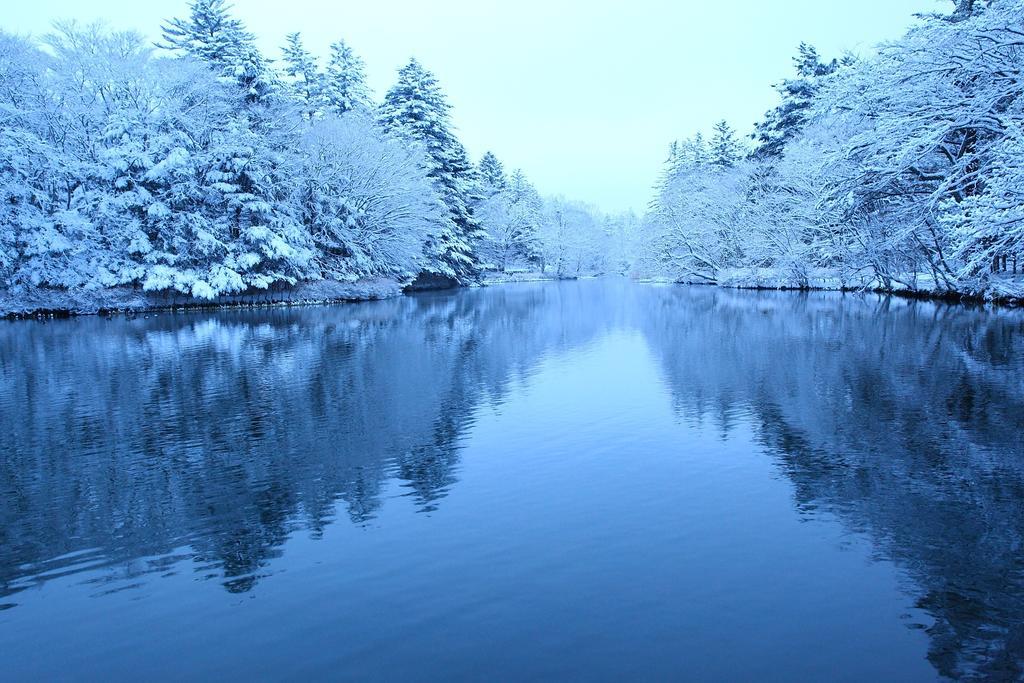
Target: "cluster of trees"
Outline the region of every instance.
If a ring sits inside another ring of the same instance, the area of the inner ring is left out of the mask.
[[[611,272],[624,273],[631,267],[630,261],[624,258],[624,247],[639,221],[634,214],[606,215],[586,204],[561,197],[542,198],[522,172],[518,170],[508,176],[500,161],[489,151],[481,160],[479,171],[482,200],[479,206],[479,218],[486,225],[488,236],[481,251],[488,268],[502,272],[515,268],[530,268],[562,278]]]
[[[520,172],[506,179],[492,154],[477,169],[452,129],[449,105],[435,77],[414,59],[404,67],[380,104],[373,101],[362,62],[343,40],[333,44],[323,70],[297,34],[290,35],[276,63],[261,54],[243,23],[232,16],[224,0],[194,0],[188,16],[167,21],[160,44],[152,47],[140,35],[63,23],[40,43],[0,32],[0,288],[95,288],[125,285],[152,291],[176,291],[202,298],[320,279],[350,280],[385,276],[406,281],[426,272],[462,284],[478,278],[482,268],[556,264],[559,274],[598,266],[552,236],[567,213],[561,200],[542,200]],[[605,227],[594,211],[572,204],[577,229],[587,220]]]
[[[1024,191],[1024,25],[1024,0],[957,0],[953,13],[925,16],[907,35],[867,57],[824,61],[811,46],[801,45],[794,75],[777,85],[781,102],[756,125],[751,145],[722,120],[707,139],[700,134],[674,144],[644,221],[630,214],[610,216],[563,197],[543,197],[520,170],[508,173],[491,152],[474,164],[452,127],[449,104],[434,74],[412,59],[379,103],[366,84],[364,64],[342,39],[334,43],[323,66],[293,33],[273,63],[222,0],[193,0],[188,16],[167,21],[157,47],[135,34],[64,24],[40,44],[0,32],[0,289],[137,287],[149,291],[175,291],[202,298],[324,279],[348,281],[381,276],[407,282],[425,274],[448,283],[472,283],[485,271],[538,270],[560,277],[632,270],[690,281],[935,290],[992,296],[1024,296]]]
[[[802,45],[795,61],[796,74],[777,86],[782,101],[755,128],[752,145],[743,144],[723,121],[709,141],[699,136],[674,144],[644,226],[642,267],[688,281],[724,282],[771,272],[777,285],[813,286],[828,277],[836,285],[959,292],[994,297],[1024,295],[1024,281],[1014,277],[1024,264],[1024,192],[1024,25],[1022,0],[957,0],[953,13],[924,16],[902,39],[883,46],[871,57],[824,61],[809,45]]]

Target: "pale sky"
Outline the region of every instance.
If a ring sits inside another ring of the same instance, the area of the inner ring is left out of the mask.
[[[936,0],[503,0],[368,0],[333,2],[322,0],[234,0],[235,14],[257,35],[267,56],[276,58],[287,33],[300,30],[309,49],[323,57],[332,41],[342,37],[366,60],[370,83],[379,99],[395,78],[395,71],[413,55],[437,75],[450,100],[458,133],[475,160],[490,148],[510,168],[522,168],[542,192],[588,201],[607,211],[643,210],[671,140],[704,130],[723,117],[744,134],[776,100],[771,85],[791,73],[791,60],[801,39],[813,44],[827,57],[849,50],[864,53],[879,41],[897,38],[913,21],[913,13],[944,10],[952,3]],[[148,1],[142,0],[33,0],[5,6],[0,28],[17,33],[43,34],[55,19],[105,20],[114,28],[136,30],[156,38],[164,18],[187,15],[187,0]]]

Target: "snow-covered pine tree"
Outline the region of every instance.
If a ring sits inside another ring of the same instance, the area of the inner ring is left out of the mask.
[[[982,8],[982,3],[977,0],[953,0],[955,7],[954,11],[950,18],[952,21],[962,21],[968,19],[978,13]],[[988,0],[985,4],[988,5],[992,4],[992,0]]]
[[[242,22],[230,16],[230,6],[223,0],[193,0],[190,5],[190,14],[188,18],[177,18],[167,21],[162,28],[163,40],[159,47],[187,55],[206,63],[221,78],[235,81],[243,91],[248,103],[267,103],[277,90],[279,85],[275,75],[256,46],[253,35],[247,31]]]
[[[484,235],[471,209],[475,171],[464,148],[452,131],[450,119],[450,106],[432,73],[413,59],[399,71],[398,81],[388,92],[379,113],[379,121],[386,131],[422,146],[426,156],[429,176],[448,210],[450,225],[443,226],[434,241],[428,245],[429,271],[465,284],[478,277],[480,266],[475,247]]]
[[[355,110],[368,110],[371,106],[371,94],[366,82],[364,63],[343,40],[338,40],[330,46],[330,55],[323,81],[324,96],[329,107],[340,116]]]
[[[735,132],[724,118],[713,126],[714,134],[711,140],[709,150],[710,156],[709,160],[711,164],[723,168],[728,168],[733,166],[743,158],[743,148],[740,142],[736,139]]]
[[[677,168],[689,171],[705,165],[709,162],[710,157],[707,143],[702,133],[698,132],[693,137],[686,140],[679,146]]]
[[[160,46],[166,49],[182,52],[209,64],[222,66],[225,70],[241,57],[239,47],[252,42],[252,35],[246,31],[242,22],[229,16],[229,7],[225,0],[194,0],[190,5],[189,17],[169,19],[162,28],[163,42]]]
[[[688,184],[687,178],[704,167],[709,161],[708,147],[702,134],[698,132],[692,137],[671,143],[668,156],[665,161],[655,189],[655,193],[648,208],[652,214],[659,214],[664,208],[664,202],[669,201]]]
[[[481,223],[487,232],[487,237],[480,250],[493,266],[504,272],[511,265],[540,261],[540,245],[538,233],[541,221],[542,201],[540,196],[521,170],[517,170],[508,178],[502,172],[497,178],[503,185],[499,188],[493,188],[477,206],[477,212]],[[490,166],[493,170],[498,167]]]
[[[756,124],[753,138],[757,143],[754,155],[759,158],[776,158],[782,155],[787,143],[800,133],[804,126],[808,112],[819,86],[819,79],[833,73],[840,67],[836,60],[826,63],[822,61],[816,49],[807,43],[801,43],[793,60],[797,76],[783,81],[775,86],[782,100],[776,107],[765,114],[765,118]]]
[[[319,115],[323,108],[324,100],[324,80],[318,69],[316,60],[303,45],[300,33],[296,32],[286,36],[286,43],[282,50],[285,76],[289,79],[286,84],[292,96],[300,105],[304,119],[311,120]]]
[[[543,204],[540,194],[520,169],[516,169],[508,180],[504,193],[509,199],[510,212],[516,224],[516,254],[526,262],[539,262],[541,258],[540,252],[541,248],[539,234]]]
[[[289,201],[294,181],[294,151],[298,145],[298,132],[294,126],[280,125],[291,114],[288,107],[281,108],[280,83],[242,24],[229,16],[224,0],[193,0],[190,18],[174,20],[165,25],[165,46],[203,61],[222,81],[238,87],[222,94],[228,101],[225,113],[210,124],[216,128],[197,140],[188,138],[182,151],[174,151],[160,163],[169,166],[164,175],[179,167],[183,152],[200,166],[193,175],[202,185],[194,190],[198,202],[172,210],[168,220],[175,219],[181,211],[210,216],[214,229],[208,233],[218,235],[226,253],[218,256],[221,275],[197,296],[248,288],[265,288],[278,281],[293,283],[312,274],[313,257],[308,238]],[[150,276],[146,288],[159,288],[161,281]],[[210,48],[224,45],[222,53]]]
[[[678,172],[680,161],[680,144],[677,140],[670,143],[668,155],[663,163],[662,169],[655,186],[655,194],[651,204],[652,210],[657,202],[657,197],[661,195]]]
[[[482,189],[485,195],[489,196],[501,191],[507,186],[508,182],[502,163],[498,159],[492,152],[488,151],[484,155],[478,165],[478,171],[481,183]]]

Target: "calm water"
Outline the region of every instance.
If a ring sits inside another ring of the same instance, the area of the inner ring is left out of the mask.
[[[1020,678],[1024,662],[1024,313],[830,294],[761,293],[636,285],[613,280],[499,287],[348,306],[0,324],[0,679],[73,679],[463,679],[932,680],[943,677]]]

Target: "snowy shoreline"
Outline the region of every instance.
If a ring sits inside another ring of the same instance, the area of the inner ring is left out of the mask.
[[[1021,285],[1017,278],[1003,278],[1002,286],[993,287],[985,294],[955,291],[939,287],[929,274],[909,275],[887,286],[876,278],[844,278],[838,273],[824,269],[817,269],[800,278],[791,277],[772,269],[731,269],[722,272],[716,281],[694,280],[653,279],[644,281],[668,284],[711,286],[729,289],[755,291],[813,291],[866,292],[907,298],[967,304],[989,304],[1012,307],[1024,307],[1024,297],[1020,296]]]
[[[126,287],[92,290],[35,289],[20,293],[0,290],[0,319],[12,320],[53,317],[68,317],[123,313],[130,314],[163,312],[179,310],[208,310],[286,306],[325,305],[380,300],[405,295],[409,290],[408,283],[382,278],[351,282],[319,281],[259,291],[220,296],[209,300],[174,292],[147,292]],[[634,281],[642,284],[704,286],[747,291],[838,292],[867,292],[908,298],[964,304],[989,304],[1012,307],[1024,307],[1024,298],[1012,296],[990,297],[926,288],[886,288],[877,283],[850,283],[831,277],[811,277],[806,284],[795,283],[776,273],[744,273],[736,270],[716,282],[675,280],[668,278],[641,278]],[[484,287],[509,284],[560,281],[556,276],[532,272],[487,275],[478,285]]]
[[[267,289],[220,296],[208,300],[173,291],[158,291],[148,292],[129,287],[72,290],[37,288],[17,292],[0,289],[0,319],[12,320],[38,318],[69,317],[123,313],[132,314],[187,310],[209,310],[282,306],[325,305],[371,301],[397,297],[412,292],[447,288],[443,287],[416,287],[409,283],[387,278],[343,282],[327,280],[301,283],[293,286],[278,286]],[[534,272],[524,272],[485,276],[478,286],[488,286],[517,283],[556,281],[555,276]]]
[[[176,292],[148,292],[126,287],[90,290],[34,289],[19,293],[0,290],[0,319],[22,319],[40,317],[65,317],[111,313],[143,313],[167,311],[282,306],[317,305],[379,300],[403,295],[406,284],[392,279],[381,278],[344,282],[326,280],[302,283],[289,287],[280,287],[203,299]]]
[[[541,273],[536,271],[513,271],[509,272],[494,272],[485,274],[480,285],[485,286],[517,283],[540,282],[556,281],[560,279],[553,275]]]

